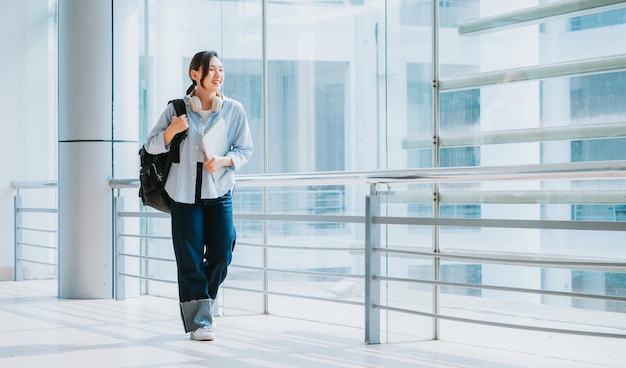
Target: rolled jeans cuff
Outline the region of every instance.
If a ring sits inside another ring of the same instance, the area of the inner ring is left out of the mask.
[[[211,327],[213,324],[213,315],[211,309],[211,299],[201,299],[199,300],[193,300],[180,303],[180,310],[185,332],[192,332],[199,328],[206,326]]]

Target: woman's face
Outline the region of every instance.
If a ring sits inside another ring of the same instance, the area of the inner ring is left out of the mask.
[[[214,56],[210,59],[208,72],[206,76],[202,82],[203,87],[210,92],[219,92],[223,83],[225,75],[224,71],[223,66],[219,58]],[[202,71],[201,69],[199,75],[202,76]]]

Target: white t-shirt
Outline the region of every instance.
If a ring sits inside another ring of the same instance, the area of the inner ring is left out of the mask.
[[[200,110],[199,113],[200,114],[203,125],[206,125],[208,119],[213,112],[212,110]],[[203,162],[207,158],[206,157],[203,146],[201,145],[200,144],[199,149],[198,162]]]

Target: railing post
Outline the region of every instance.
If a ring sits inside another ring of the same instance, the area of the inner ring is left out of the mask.
[[[380,255],[374,249],[380,247],[380,225],[374,223],[374,217],[380,216],[380,197],[376,190],[376,184],[370,185],[370,195],[366,196],[365,212],[365,344],[380,344],[380,310],[374,306],[380,305],[380,283],[376,278],[380,272]]]
[[[125,256],[122,255],[125,251],[125,240],[121,235],[124,231],[124,218],[118,215],[124,210],[124,197],[119,195],[114,196],[113,211],[113,217],[114,230],[113,238],[114,260],[113,265],[114,275],[113,273],[114,281],[114,296],[116,300],[124,300],[126,295],[125,290],[125,278],[123,275],[125,272]]]
[[[16,195],[14,198],[14,281],[21,281],[24,279],[23,270],[23,264],[22,260],[23,254],[22,238],[23,230],[22,232],[23,212],[21,211],[22,203],[22,198],[18,190]]]

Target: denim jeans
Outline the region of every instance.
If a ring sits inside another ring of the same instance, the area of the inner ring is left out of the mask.
[[[223,196],[215,199],[201,199],[197,198],[195,204],[187,204],[175,202],[171,202],[172,236],[178,272],[178,279],[179,299],[181,303],[181,312],[186,331],[192,331],[196,328],[213,324],[209,301],[216,298],[219,287],[227,276],[227,268],[232,259],[232,252],[235,246],[236,234],[233,222],[231,192]]]
[[[216,199],[198,201],[194,204],[184,204],[173,202],[171,206],[172,228],[172,235],[174,248],[178,269],[179,297],[181,302],[185,301],[210,298],[216,298],[219,285],[224,281],[227,273],[227,267],[232,259],[232,252],[235,246],[236,234],[233,223],[232,204],[230,193]]]

